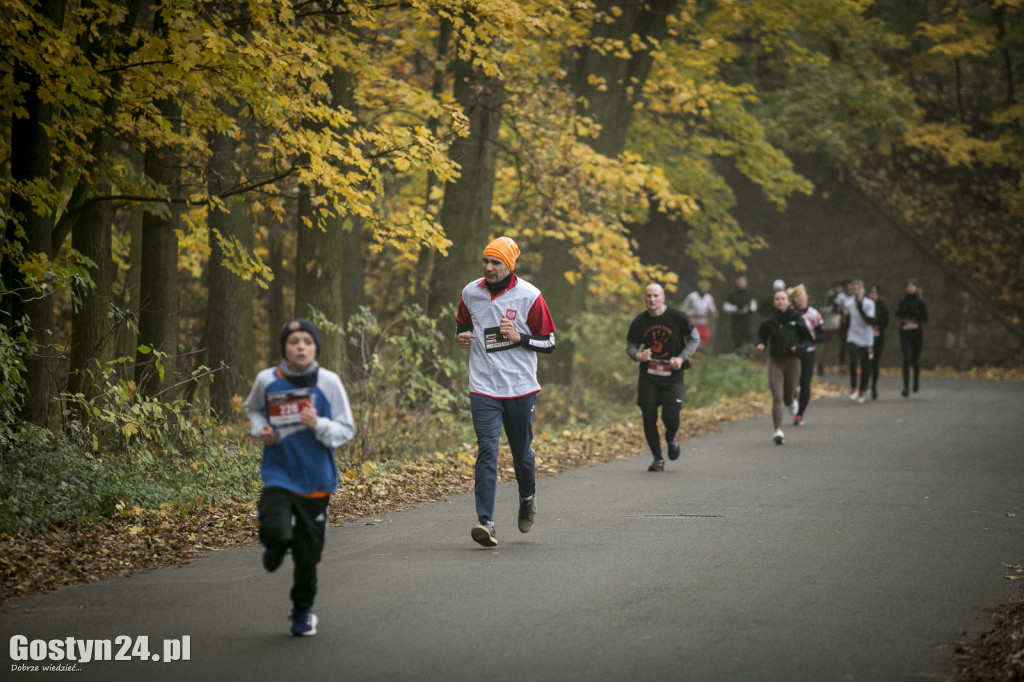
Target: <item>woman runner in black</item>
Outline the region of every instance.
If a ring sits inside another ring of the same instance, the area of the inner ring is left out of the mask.
[[[897,306],[896,316],[900,321],[900,344],[903,362],[902,371],[903,383],[902,397],[910,397],[910,373],[913,369],[913,390],[915,394],[919,389],[919,381],[920,369],[919,361],[923,343],[923,324],[928,321],[928,314],[917,279],[909,279],[906,284],[905,296]]]

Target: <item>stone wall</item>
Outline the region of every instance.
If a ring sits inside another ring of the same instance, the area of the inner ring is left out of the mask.
[[[962,370],[976,366],[1014,367],[1024,365],[1024,332],[1003,317],[962,274],[954,271],[934,256],[920,239],[851,184],[846,183],[825,165],[806,159],[798,163],[798,170],[816,184],[813,196],[791,196],[786,212],[779,212],[752,183],[735,173],[727,177],[738,199],[733,214],[747,233],[763,237],[770,247],[749,257],[746,275],[760,304],[770,298],[771,282],[780,277],[790,286],[803,282],[816,308],[833,280],[862,279],[868,287],[878,285],[891,313],[903,295],[906,278],[918,278],[929,312],[922,361],[923,367],[952,366]],[[680,274],[679,291],[668,296],[670,303],[678,306],[698,280],[692,261],[682,255],[686,233],[680,226],[661,222],[637,230],[643,260],[664,263]],[[731,349],[727,317],[722,313],[713,327],[713,351],[725,352]],[[900,365],[898,330],[890,324],[882,359],[884,366]],[[736,273],[730,270],[725,281],[712,281],[712,292],[719,307],[732,289]],[[836,364],[838,355],[835,344],[826,351],[825,364]]]

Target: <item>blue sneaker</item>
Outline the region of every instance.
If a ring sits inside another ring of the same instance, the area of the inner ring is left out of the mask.
[[[291,616],[292,624],[290,633],[294,636],[312,636],[317,634],[318,617],[308,608],[306,609],[294,609]]]

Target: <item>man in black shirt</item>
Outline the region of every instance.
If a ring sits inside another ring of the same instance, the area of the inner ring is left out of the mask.
[[[644,432],[654,460],[648,471],[664,471],[664,466],[657,423],[659,406],[664,427],[669,459],[674,461],[679,455],[679,447],[676,439],[684,390],[684,371],[689,365],[688,360],[698,348],[700,336],[685,313],[666,305],[664,288],[657,284],[649,284],[644,295],[646,310],[635,317],[627,332],[627,355],[639,364],[637,403],[641,410]]]
[[[739,276],[736,281],[734,291],[729,294],[723,306],[723,310],[730,315],[731,329],[731,337],[735,350],[739,350],[743,347],[752,343],[751,320],[753,314],[757,312],[758,306],[756,299],[748,288],[748,279],[744,276]]]

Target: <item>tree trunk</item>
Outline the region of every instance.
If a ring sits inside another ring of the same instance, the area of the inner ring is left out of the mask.
[[[113,262],[112,245],[115,209],[110,199],[110,183],[103,181],[101,187],[94,186],[94,178],[105,176],[103,167],[109,163],[114,145],[107,126],[98,126],[91,134],[91,168],[84,172],[77,168],[63,168],[59,176],[69,173],[79,178],[68,200],[67,210],[55,226],[51,241],[54,251],[59,249],[71,230],[73,247],[96,263],[92,289],[77,291],[82,303],[72,311],[72,344],[70,352],[70,386],[73,391],[93,395],[99,387],[92,385],[86,371],[97,363],[104,365],[118,353],[124,353],[126,334],[132,333],[132,325],[121,324],[121,320],[111,321],[109,306],[116,305],[124,310],[124,301],[114,301],[113,293],[116,268]],[[94,64],[108,56],[110,39],[117,33],[127,37],[134,29],[143,1],[134,0],[122,4],[125,10],[120,27],[106,27],[97,32],[88,31],[79,36],[78,45],[87,62]],[[107,87],[100,120],[113,122],[121,107],[121,98],[115,94],[121,89],[123,73],[115,70]],[[121,153],[129,159],[138,158],[128,145],[122,143]]]
[[[54,256],[52,244],[53,222],[51,215],[39,212],[19,194],[13,193],[10,200],[11,218],[22,229],[18,233],[8,224],[4,231],[4,240],[13,243],[3,256],[5,301],[4,309],[10,316],[3,324],[28,323],[28,340],[37,348],[25,358],[27,392],[22,418],[32,423],[45,426],[49,421],[51,399],[57,394],[56,367],[49,349],[55,343],[53,301],[52,294],[31,289],[17,268],[19,260],[38,254],[48,261]],[[41,84],[37,75],[25,64],[17,61],[14,66],[14,80],[25,85],[24,116],[14,116],[11,124],[10,173],[13,184],[26,184],[35,181],[50,182],[52,142],[46,130],[54,115],[53,105],[40,97]],[[62,26],[66,3],[62,1],[40,2],[40,16],[57,27]]]
[[[589,144],[598,152],[614,159],[622,152],[634,110],[654,61],[649,51],[633,51],[627,60],[617,56],[615,51],[604,54],[596,50],[582,49],[569,65],[569,85],[578,96],[580,113],[591,117],[602,126],[599,136]],[[571,385],[575,348],[569,333],[576,314],[585,310],[587,278],[582,276],[572,285],[565,279],[565,272],[577,270],[577,262],[571,252],[575,244],[567,240],[548,238],[542,243],[543,263],[538,279],[561,334],[558,339],[558,350],[545,365],[545,379],[567,386]],[[667,33],[666,17],[679,4],[678,0],[633,0],[624,3],[617,0],[598,0],[595,9],[599,16],[592,26],[590,37],[621,41],[629,47],[632,35],[662,39]],[[604,79],[606,88],[593,88],[591,78]],[[612,6],[622,11],[616,15],[609,12]]]
[[[285,292],[285,280],[286,274],[284,262],[284,251],[283,247],[285,226],[276,222],[269,227],[270,235],[268,250],[268,265],[273,274],[267,295],[268,301],[267,322],[268,334],[266,346],[267,364],[273,365],[279,363],[281,359],[280,352],[277,342],[279,333],[283,328],[290,315],[286,315]]]
[[[125,221],[124,229],[128,232],[129,252],[129,264],[119,306],[130,323],[118,325],[117,350],[118,355],[135,354],[138,345],[137,324],[139,318],[142,264],[143,230],[144,211],[141,204],[131,204],[123,210],[122,216]],[[132,162],[141,166],[143,162],[142,155],[133,152],[128,155]],[[131,379],[133,375],[129,374],[122,379]],[[128,371],[134,371],[129,366]]]
[[[439,21],[436,52],[432,73],[431,90],[432,96],[439,101],[443,98],[446,87],[447,73],[445,66],[448,57],[452,28],[451,20],[441,17]],[[429,313],[431,309],[431,278],[440,256],[436,250],[424,246],[420,248],[418,262],[424,285],[415,300]],[[424,190],[424,205],[427,210],[436,209],[437,200],[433,198],[435,188],[440,180],[432,173],[428,173]],[[439,119],[433,115],[428,121],[428,128],[435,137],[439,134]],[[443,306],[443,301],[438,302]]]
[[[340,234],[341,254],[340,268],[343,279],[341,285],[341,310],[346,331],[349,320],[365,303],[365,266],[362,248],[363,231],[361,218],[353,217],[350,223]],[[358,346],[350,343],[347,334],[342,339],[344,364],[339,367],[344,379],[353,376],[345,369],[352,366],[357,372],[361,371],[362,353]]]
[[[539,364],[540,377],[545,381],[567,387],[571,385],[575,348],[570,331],[577,313],[584,310],[586,283],[578,281],[572,285],[564,273],[578,270],[578,263],[571,251],[573,244],[569,241],[549,237],[542,240],[538,247],[542,254],[542,259],[534,282],[541,290],[551,312],[557,331],[556,335],[557,345],[556,350]]]
[[[178,218],[178,205],[172,201],[169,206],[171,216],[166,218],[148,212],[143,216],[138,344],[141,350],[137,353],[135,379],[140,391],[148,395],[156,395],[171,385],[178,342],[178,290],[177,279],[178,241],[175,231]],[[172,150],[152,149],[146,153],[146,173],[158,183],[166,186],[177,181],[173,174]],[[157,360],[152,351],[165,354],[163,376],[158,370]]]
[[[239,337],[238,322],[236,316],[238,303],[235,286],[236,277],[225,266],[226,258],[219,235],[228,240],[232,229],[232,215],[216,209],[209,218],[209,239],[210,255],[207,273],[208,295],[205,331],[207,364],[213,371],[212,381],[210,385],[210,406],[218,415],[226,415],[230,410],[232,399],[238,390],[238,370],[236,364],[236,351]]]
[[[570,68],[569,80],[580,101],[580,113],[590,116],[602,126],[599,136],[592,144],[596,151],[610,157],[616,157],[623,149],[633,113],[653,64],[650,50],[633,50],[627,60],[612,52],[582,49]],[[679,4],[679,0],[598,0],[596,10],[602,17],[592,25],[591,38],[620,41],[628,47],[633,35],[661,41],[667,34],[667,17]],[[594,88],[590,83],[590,77],[605,79],[606,88]],[[622,11],[615,16],[608,11],[613,6]]]
[[[295,317],[311,318],[313,311],[323,314],[327,320],[338,325],[344,320],[341,307],[342,293],[342,275],[340,266],[342,253],[341,221],[336,219],[327,222],[323,228],[318,226],[313,211],[311,191],[308,187],[300,187],[299,212],[295,272]],[[321,328],[320,364],[331,369],[340,367],[343,357],[342,334]],[[304,226],[305,219],[312,221],[313,225],[310,229]]]
[[[338,323],[346,330],[349,320],[365,302],[365,265],[363,257],[363,220],[356,215],[348,219],[337,223],[336,227],[340,248],[339,259],[337,263],[341,280],[339,284],[340,291]],[[334,70],[328,78],[333,101],[336,107],[355,113],[357,105],[355,97],[353,80],[350,73],[340,70]],[[362,360],[359,347],[349,344],[345,334],[341,334],[338,362],[334,369],[342,373],[344,379],[348,374],[345,367],[353,366],[358,370]]]
[[[481,254],[490,233],[491,215],[498,149],[497,145],[504,95],[501,83],[485,75],[482,70],[460,59],[454,66],[454,95],[470,122],[470,134],[452,141],[450,155],[461,167],[459,178],[446,186],[439,220],[453,244],[447,257],[436,256],[429,280],[429,314],[436,317],[444,305],[457,301],[459,291],[465,283],[481,275]]]
[[[252,278],[234,277],[232,278],[235,291],[236,309],[234,316],[236,321],[237,337],[233,370],[236,376],[236,395],[245,395],[247,384],[255,376],[256,368],[255,352],[254,285]],[[234,222],[233,233],[246,253],[253,253],[255,239],[248,201],[238,200],[238,206],[233,206],[232,215]]]
[[[210,255],[207,270],[207,313],[205,327],[205,341],[208,367],[214,371],[210,388],[210,406],[219,416],[230,413],[233,397],[238,393],[240,382],[237,355],[241,334],[248,334],[251,327],[241,327],[239,316],[238,277],[228,269],[226,262],[229,257],[224,250],[224,243],[230,244],[235,238],[236,226],[242,222],[237,215],[246,213],[244,202],[231,196],[225,200],[226,209],[212,205],[208,218],[208,240]],[[209,164],[207,188],[211,196],[220,196],[234,184],[237,155],[237,142],[228,135],[218,133],[211,141],[212,156]],[[238,107],[232,107],[231,115],[237,114]]]
[[[77,292],[81,302],[72,309],[72,336],[70,352],[70,370],[69,389],[73,392],[81,392],[88,397],[94,395],[97,388],[89,375],[89,371],[112,360],[115,346],[115,330],[109,322],[108,312],[113,285],[112,228],[113,207],[110,202],[98,201],[90,204],[80,213],[72,233],[72,244],[74,249],[94,262],[96,267],[92,274],[93,286]]]
[[[140,303],[138,340],[140,349],[136,357],[135,379],[139,390],[147,395],[157,395],[172,386],[178,343],[178,289],[177,280],[178,240],[175,232],[180,209],[180,186],[178,154],[173,149],[153,146],[147,149],[145,156],[145,172],[158,186],[167,188],[169,199],[166,218],[148,211],[143,218],[142,237],[142,269],[140,285]],[[180,121],[180,107],[172,97],[160,103],[161,114],[168,121]],[[154,19],[154,33],[162,33],[164,29],[161,13],[157,12]],[[162,362],[154,355],[154,351],[163,355]]]

